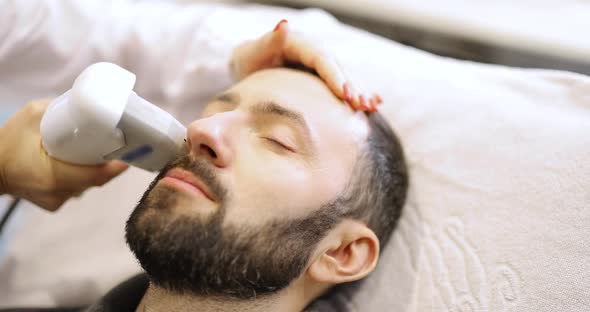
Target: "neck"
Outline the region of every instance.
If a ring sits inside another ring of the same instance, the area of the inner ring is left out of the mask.
[[[302,311],[310,300],[305,294],[309,292],[294,291],[292,287],[286,289],[270,296],[264,296],[248,300],[242,300],[224,297],[197,296],[197,295],[173,293],[169,291],[150,283],[149,287],[136,310],[136,312],[180,311],[184,312],[233,311],[239,311],[244,312],[255,311],[259,312],[272,311],[276,311],[297,312]]]

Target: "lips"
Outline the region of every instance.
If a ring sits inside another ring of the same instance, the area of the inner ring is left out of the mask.
[[[174,168],[167,172],[165,177],[181,181],[192,186],[197,189],[209,199],[212,201],[215,201],[209,189],[191,173],[185,170],[178,168]]]

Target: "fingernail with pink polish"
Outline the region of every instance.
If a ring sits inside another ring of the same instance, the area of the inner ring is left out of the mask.
[[[365,98],[364,95],[360,95],[359,97],[360,107],[364,110],[368,110],[369,108],[369,106],[368,106]]]
[[[349,102],[347,103],[352,103],[352,97],[350,91],[349,82],[345,82],[343,85],[343,94],[345,101]]]
[[[377,104],[381,104],[383,101],[381,97],[377,94],[375,94],[374,97],[376,100]]]
[[[281,21],[277,23],[277,24],[273,30],[273,32],[275,32],[279,30],[283,24],[284,24],[288,22],[286,19],[282,19]]]

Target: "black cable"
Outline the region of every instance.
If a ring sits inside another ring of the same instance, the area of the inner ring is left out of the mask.
[[[8,209],[4,214],[1,221],[0,222],[0,235],[1,235],[5,225],[7,222],[12,213],[16,210],[15,209],[20,201],[20,198],[16,197],[12,199],[12,200],[8,207]]]

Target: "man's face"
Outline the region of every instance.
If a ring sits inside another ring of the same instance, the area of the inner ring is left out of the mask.
[[[285,287],[305,269],[317,243],[339,220],[338,198],[349,182],[359,151],[368,134],[368,127],[363,114],[356,114],[332,95],[322,81],[307,73],[285,69],[274,69],[256,73],[228,90],[208,104],[201,119],[194,121],[188,128],[188,154],[170,163],[154,181],[131,216],[127,226],[127,241],[153,282],[172,290],[202,294],[232,295],[240,297],[251,297],[257,293],[270,293]]]

